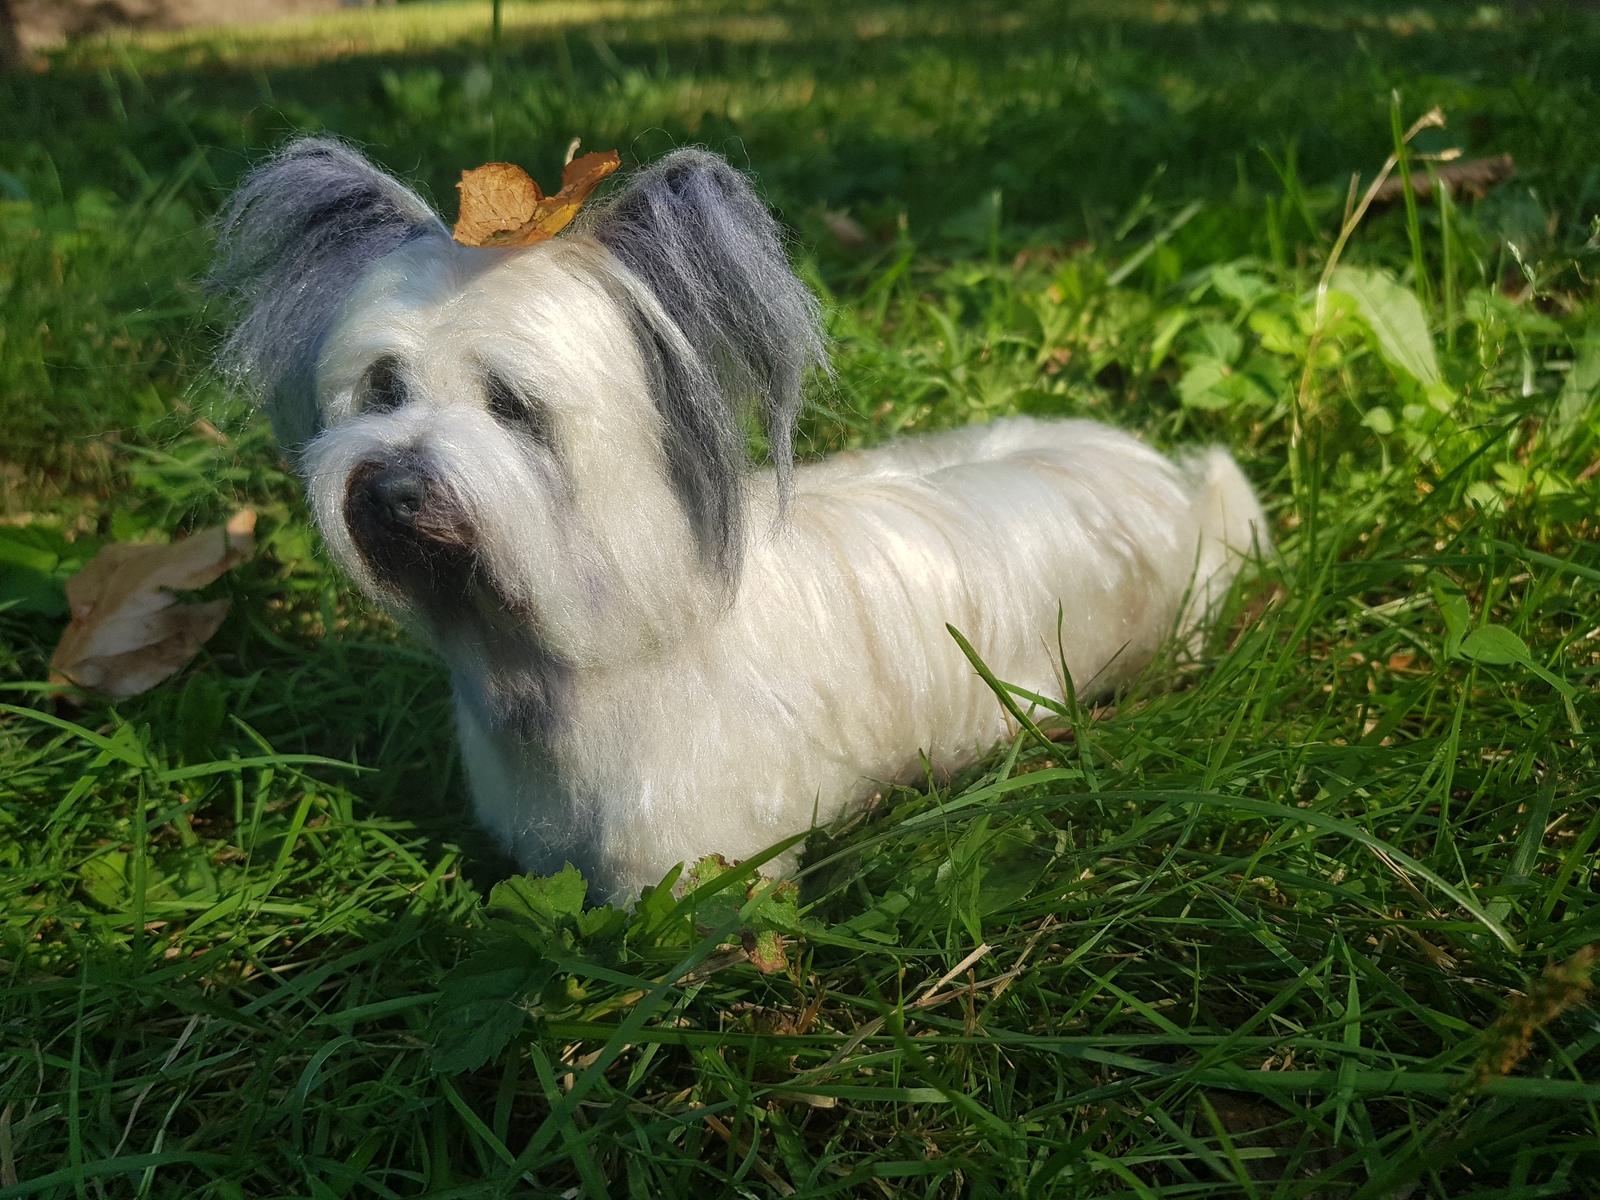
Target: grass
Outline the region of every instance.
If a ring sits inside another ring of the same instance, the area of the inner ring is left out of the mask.
[[[1596,464],[1600,462],[1600,136],[1593,76],[1600,26],[1583,14],[1437,4],[1144,3],[847,5],[509,3],[493,81],[487,4],[354,12],[283,27],[132,36],[64,48],[45,72],[0,78],[0,689],[0,1196],[916,1195],[1367,1197],[1600,1195],[1600,1033],[1589,972],[1600,937]],[[1235,448],[1270,504],[1280,551],[1232,600],[1202,661],[1162,660],[1125,694],[1055,715],[959,777],[887,793],[873,811],[811,840],[797,897],[700,865],[682,902],[662,889],[630,915],[583,909],[580,880],[522,881],[469,826],[439,668],[332,573],[261,421],[221,395],[205,364],[219,327],[192,283],[208,253],[203,220],[254,155],[296,129],[333,129],[446,199],[457,171],[499,153],[548,176],[570,137],[644,158],[682,140],[708,143],[751,168],[796,235],[802,269],[829,302],[839,376],[806,413],[811,453],[1018,411],[1110,419],[1165,445],[1214,440]],[[262,553],[212,589],[234,600],[225,628],[180,678],[116,707],[44,683],[65,612],[59,582],[106,540],[171,536],[247,503],[261,511]],[[1404,126],[1436,104],[1449,119],[1406,152],[1515,153],[1519,175],[1482,201],[1394,206],[1354,225],[1320,303],[1352,170],[1371,180]]]

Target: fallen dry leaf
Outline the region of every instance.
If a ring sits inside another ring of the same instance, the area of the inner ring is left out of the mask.
[[[1515,170],[1514,157],[1508,153],[1496,157],[1454,161],[1435,168],[1434,175],[1440,184],[1452,197],[1467,196],[1473,199],[1481,199],[1495,186],[1509,178]],[[1384,182],[1373,195],[1373,204],[1381,206],[1398,202],[1403,198],[1403,182],[1400,176],[1394,176]],[[1412,191],[1418,200],[1428,201],[1433,195],[1433,180],[1425,170],[1412,172],[1410,181]]]
[[[822,218],[825,225],[834,239],[842,248],[857,249],[867,244],[869,240],[868,232],[856,221],[847,214],[824,211]]]
[[[493,163],[464,172],[459,184],[460,208],[453,235],[457,241],[470,246],[522,247],[547,240],[566,226],[598,185],[621,165],[615,150],[591,153],[569,161],[563,170],[561,191],[546,198],[537,184],[522,168],[510,163]]]
[[[105,547],[64,585],[72,617],[51,659],[54,677],[119,699],[145,692],[182,668],[221,625],[231,603],[226,599],[200,603],[180,603],[173,593],[201,588],[253,554],[256,513],[243,509],[225,524],[166,545],[116,543]]]

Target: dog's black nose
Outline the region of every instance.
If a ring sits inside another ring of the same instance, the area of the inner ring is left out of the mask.
[[[404,461],[395,461],[384,464],[371,474],[367,482],[366,490],[375,513],[388,521],[407,527],[412,526],[423,509],[427,498],[427,481],[416,468]]]

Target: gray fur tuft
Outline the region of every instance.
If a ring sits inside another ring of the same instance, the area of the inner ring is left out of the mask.
[[[747,179],[719,157],[703,150],[682,148],[634,175],[592,221],[589,230],[649,289],[695,354],[689,363],[642,318],[636,323],[667,428],[669,465],[707,554],[729,570],[737,566],[742,480],[747,458],[742,412],[752,400],[760,407],[781,486],[786,491],[792,468],[794,427],[800,411],[804,378],[811,368],[828,370],[819,303],[792,272],[780,229]]]
[[[340,304],[369,265],[415,237],[450,237],[436,213],[418,195],[344,144],[329,138],[307,137],[294,141],[249,174],[215,218],[216,258],[207,280],[210,291],[228,296],[242,315],[218,353],[218,367],[237,384],[266,404],[281,446],[293,454],[316,434],[320,424],[314,392],[314,370],[321,346]]]

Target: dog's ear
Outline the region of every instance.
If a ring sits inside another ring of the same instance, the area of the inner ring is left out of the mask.
[[[319,432],[314,373],[321,347],[341,303],[368,266],[412,238],[450,236],[435,212],[416,193],[350,148],[331,138],[299,138],[249,174],[215,217],[216,256],[207,280],[210,290],[227,296],[238,307],[239,321],[218,352],[218,367],[252,395],[266,403],[281,445],[292,454]]]
[[[590,224],[590,232],[642,283],[676,331],[655,328],[650,314],[639,314],[638,333],[666,425],[670,466],[705,549],[727,567],[738,554],[739,482],[747,459],[742,415],[750,402],[758,404],[781,483],[786,487],[792,464],[792,439],[805,376],[812,367],[827,369],[819,303],[791,271],[781,230],[746,178],[718,156],[701,150],[681,149],[635,174]]]

